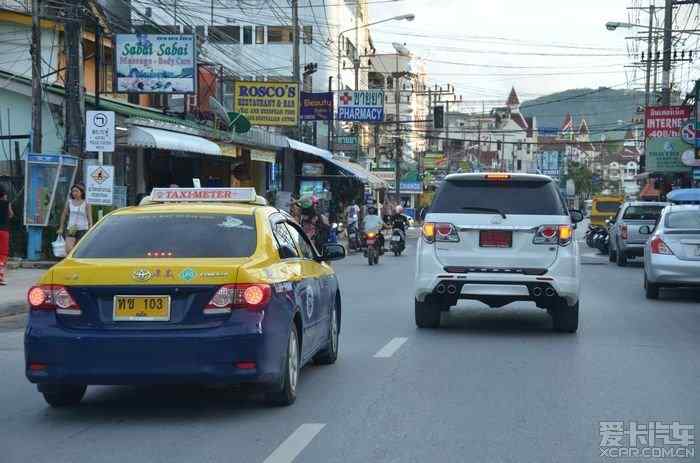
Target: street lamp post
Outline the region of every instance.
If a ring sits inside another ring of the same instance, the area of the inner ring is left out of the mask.
[[[366,28],[383,23],[394,21],[400,21],[404,20],[408,21],[412,21],[416,18],[414,14],[404,14],[381,20],[363,25],[360,27],[355,27],[344,30],[339,33],[337,39],[337,72],[336,85],[338,93],[341,89],[341,61],[342,57],[341,52],[342,48],[341,41],[343,34],[362,28]],[[353,63],[355,71],[355,90],[358,90],[359,71],[360,65],[358,57],[353,57]],[[337,133],[337,127],[333,127],[333,132]],[[332,145],[328,150],[333,151]]]

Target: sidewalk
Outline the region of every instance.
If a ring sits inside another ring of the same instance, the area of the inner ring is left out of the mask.
[[[41,269],[32,269],[19,268],[15,269],[8,269],[6,275],[6,280],[7,284],[4,286],[0,286],[0,317],[25,312],[27,308],[26,296],[29,289],[43,274],[47,270]]]

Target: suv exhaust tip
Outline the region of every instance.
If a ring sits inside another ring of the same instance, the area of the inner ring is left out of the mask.
[[[452,284],[447,287],[447,292],[449,295],[453,295],[457,293],[457,287],[453,284]]]
[[[533,288],[532,293],[534,297],[541,297],[543,293],[542,288],[538,286]]]
[[[444,284],[440,283],[435,289],[435,292],[438,294],[442,295],[443,294],[446,292],[446,288]]]
[[[549,297],[553,297],[555,294],[554,288],[548,287],[545,291],[546,296]]]

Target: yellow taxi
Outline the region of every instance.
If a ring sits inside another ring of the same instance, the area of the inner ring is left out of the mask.
[[[250,188],[174,189],[155,189],[142,205],[117,210],[101,219],[64,260],[51,268],[28,293],[30,314],[25,336],[26,375],[52,407],[78,404],[89,385],[174,384],[190,383],[219,384],[255,384],[273,404],[288,405],[295,401],[300,370],[309,361],[332,365],[338,356],[341,315],[341,297],[338,281],[328,262],[345,257],[344,246],[329,243],[318,251],[290,215],[270,206]]]

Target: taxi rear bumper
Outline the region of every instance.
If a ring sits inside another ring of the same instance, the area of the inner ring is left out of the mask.
[[[61,327],[53,313],[33,313],[25,335],[25,371],[29,381],[40,385],[67,384],[107,385],[168,384],[225,384],[258,383],[276,384],[281,376],[283,358],[285,353],[288,324],[281,320],[274,323],[258,323],[251,317],[250,323],[224,324],[215,328],[199,330],[136,331],[72,330]]]

